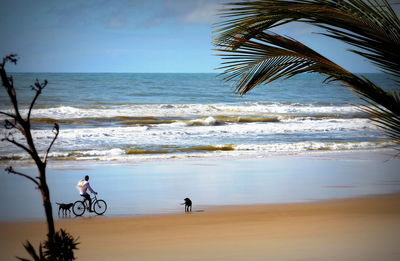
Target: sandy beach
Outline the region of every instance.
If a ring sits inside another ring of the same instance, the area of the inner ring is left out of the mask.
[[[257,159],[217,160],[181,160],[132,164],[124,163],[104,164],[83,162],[79,164],[75,162],[50,165],[48,178],[52,194],[52,202],[73,202],[78,199],[75,184],[84,174],[89,174],[93,180],[92,184],[109,206],[105,216],[86,214],[80,218],[58,216],[55,203],[52,208],[57,228],[63,228],[79,239],[79,249],[76,253],[78,260],[250,260],[400,260],[400,252],[398,245],[400,238],[400,201],[398,171],[399,161],[382,152],[344,153],[313,153],[305,155],[286,155]],[[36,246],[45,239],[46,229],[39,194],[30,183],[17,177],[1,174],[0,179],[0,194],[5,203],[0,208],[0,260],[15,260],[15,256],[27,257],[22,245],[25,240],[29,240]],[[185,196],[192,198],[194,204],[193,213],[185,214],[180,204]],[[34,174],[34,169],[27,166],[23,171]]]
[[[398,245],[400,238],[400,193],[382,196],[323,201],[311,203],[215,207],[196,209],[190,214],[147,215],[136,217],[91,217],[74,219],[58,220],[56,225],[79,237],[80,244],[77,253],[78,260],[257,260],[399,260],[400,252]],[[0,226],[1,235],[0,242],[1,247],[0,260],[13,260],[13,255],[26,256],[21,244],[27,238],[36,244],[44,238],[45,225],[39,222],[2,222]]]

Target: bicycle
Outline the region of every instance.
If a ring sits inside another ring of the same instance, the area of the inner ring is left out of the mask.
[[[105,201],[101,199],[98,200],[96,195],[91,199],[92,201],[92,207],[94,211],[97,215],[103,215],[107,209],[107,205]],[[74,203],[73,206],[72,210],[75,215],[78,216],[82,216],[85,212],[87,208],[89,211],[89,204],[88,200],[84,199],[83,201],[79,200]]]

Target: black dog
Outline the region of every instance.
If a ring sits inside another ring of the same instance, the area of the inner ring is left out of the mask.
[[[58,203],[56,202],[57,205],[59,205],[58,215],[60,215],[60,212],[61,210],[63,215],[67,215],[67,210],[69,214],[71,213],[71,209],[73,205],[73,203],[66,204],[62,203]]]
[[[191,213],[192,209],[192,202],[189,198],[185,198],[184,200],[185,202],[180,205],[185,205],[185,212],[189,212],[190,211]]]

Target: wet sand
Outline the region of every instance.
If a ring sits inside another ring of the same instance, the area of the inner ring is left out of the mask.
[[[192,199],[196,207],[230,205],[247,205],[306,202],[329,199],[351,198],[371,195],[400,193],[400,158],[394,159],[387,153],[370,151],[372,152],[311,153],[304,155],[285,155],[251,159],[200,159],[184,160],[180,159],[157,162],[127,163],[115,162],[64,162],[60,164],[54,161],[49,165],[47,177],[51,192],[51,198],[53,205],[53,215],[57,219],[57,209],[56,202],[71,203],[81,199],[75,186],[85,175],[89,175],[92,187],[99,193],[97,197],[108,202],[107,216],[130,216],[148,214],[169,214],[181,212],[183,199],[187,197]],[[0,166],[0,197],[3,201],[0,205],[0,221],[13,221],[40,220],[44,218],[40,194],[29,180],[20,177],[7,174],[2,171],[8,165]],[[32,168],[21,168],[16,161],[14,167],[23,172],[36,176],[36,170]]]
[[[382,196],[322,201],[311,203],[260,205],[194,208],[194,212],[187,214],[150,215],[134,217],[90,217],[73,219],[57,220],[56,225],[79,237],[80,244],[77,253],[78,260],[172,260],[176,261],[181,260],[400,260],[400,193]],[[28,238],[37,245],[44,237],[46,229],[45,224],[38,222],[1,222],[0,227],[0,260],[13,260],[14,255],[25,256],[21,243]]]

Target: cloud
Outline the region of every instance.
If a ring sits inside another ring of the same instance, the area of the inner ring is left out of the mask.
[[[146,26],[157,26],[157,25],[165,22],[170,21],[174,22],[178,24],[192,24],[209,25],[215,22],[217,18],[216,14],[218,10],[222,7],[221,3],[226,2],[233,2],[229,0],[193,0],[189,1],[185,0],[166,0],[159,2],[159,11],[154,13],[145,23]]]
[[[76,0],[78,1],[66,2],[62,4],[57,4],[53,2],[47,2],[47,14],[54,16],[59,26],[87,27],[100,26],[115,29],[119,29],[131,25],[135,26],[154,27],[164,23],[172,22],[178,25],[210,25],[218,19],[217,15],[218,9],[223,8],[222,3],[240,1],[238,0],[136,0],[120,0],[116,1],[98,0]]]
[[[148,2],[144,0],[120,0],[116,1],[100,0],[86,0],[84,1],[80,0],[78,1],[74,1],[61,4],[49,4],[48,10],[48,14],[54,15],[57,18],[59,25],[88,26],[101,26],[111,28],[120,28],[124,27],[133,20],[137,19],[141,19],[141,16],[146,14],[148,5],[152,3],[151,1]]]
[[[212,24],[216,19],[217,10],[221,8],[221,4],[217,2],[213,1],[206,1],[202,0],[204,1],[197,1],[197,5],[185,15],[182,18],[182,22],[188,24]]]
[[[126,20],[125,16],[115,15],[116,16],[111,16],[108,20],[108,21],[107,25],[111,28],[123,28],[126,24]]]

